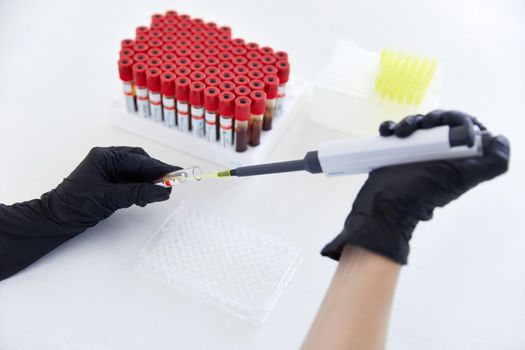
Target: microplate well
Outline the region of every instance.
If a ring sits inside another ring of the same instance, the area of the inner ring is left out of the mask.
[[[137,271],[184,292],[199,296],[207,302],[232,313],[241,318],[258,325],[263,324],[294,274],[302,259],[300,253],[283,242],[267,236],[261,235],[236,225],[218,217],[186,206],[182,203],[158,230],[141,252]]]

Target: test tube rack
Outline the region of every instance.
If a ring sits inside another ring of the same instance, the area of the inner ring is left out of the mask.
[[[186,153],[224,167],[234,167],[248,165],[264,161],[294,121],[300,114],[308,98],[309,85],[304,81],[291,79],[287,87],[287,100],[283,107],[283,112],[274,118],[271,131],[263,131],[261,135],[261,143],[256,147],[249,147],[244,153],[236,152],[231,148],[224,148],[217,142],[211,143],[203,138],[197,138],[188,133],[182,132],[175,128],[169,128],[162,124],[156,123],[150,118],[144,118],[136,114],[127,114],[123,99],[115,99],[110,110],[110,121],[113,126],[125,131]]]

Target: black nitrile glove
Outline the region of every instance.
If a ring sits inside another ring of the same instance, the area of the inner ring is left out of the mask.
[[[149,203],[168,200],[171,190],[154,185],[152,181],[161,175],[180,169],[152,158],[141,148],[123,147],[114,147],[104,148],[96,147],[91,150],[87,156],[73,172],[55,189],[42,195],[41,198],[9,206],[0,204],[0,280],[10,276],[26,267],[56,247],[113,214],[118,209],[129,207],[134,204],[144,206]]]
[[[382,168],[372,171],[355,199],[351,212],[347,218],[342,232],[322,250],[321,254],[338,260],[346,244],[354,244],[382,255],[402,264],[406,264],[409,251],[409,241],[418,222],[431,219],[435,208],[444,206],[481,182],[491,179],[507,171],[509,159],[509,142],[504,136],[488,137],[488,142],[484,143],[484,155],[479,157],[408,164]],[[436,110],[424,116],[420,115],[408,117],[397,124],[393,122],[386,122],[381,125],[380,130],[381,135],[387,137],[407,137],[418,129],[426,129],[441,125],[448,125],[452,126],[463,125],[467,117],[482,130],[486,129],[476,119],[458,111],[444,111]]]

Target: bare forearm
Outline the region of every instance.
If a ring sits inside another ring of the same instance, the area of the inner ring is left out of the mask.
[[[312,326],[302,346],[302,350],[315,349],[356,349],[363,350],[384,348],[391,305],[400,269],[400,265],[388,259],[357,246],[347,246],[344,250],[340,260],[338,268]]]

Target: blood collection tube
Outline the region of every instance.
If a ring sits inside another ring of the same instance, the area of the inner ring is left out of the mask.
[[[138,26],[135,31],[136,35],[144,34],[148,34],[149,28],[146,26]]]
[[[231,61],[233,58],[234,57],[231,52],[226,51],[222,51],[216,56],[222,61]]]
[[[249,82],[249,78],[246,76],[242,75],[238,75],[234,77],[233,82],[238,86],[244,85],[247,86]]]
[[[219,84],[219,89],[223,92],[231,92],[233,93],[234,88],[235,90],[235,85],[233,82],[229,81],[224,81]]]
[[[177,32],[177,28],[172,24],[171,24],[167,26],[164,26],[164,28],[162,28],[163,33],[166,34],[173,34]],[[164,38],[166,35],[163,37]]]
[[[154,57],[159,58],[163,55],[163,51],[159,48],[157,47],[155,47],[148,50],[147,55],[152,58]]]
[[[247,63],[247,67],[252,70],[261,70],[263,68],[263,64],[258,60],[252,60]]]
[[[177,37],[180,38],[186,38],[186,39],[191,37],[192,33],[189,31],[183,28],[182,28],[178,31],[177,32]],[[180,26],[183,27],[186,25],[187,28],[187,23],[181,23]]]
[[[204,72],[208,77],[213,76],[218,76],[220,72],[219,68],[215,67],[211,66],[213,67],[206,67],[204,70]]]
[[[237,39],[232,39],[232,42],[233,46],[237,46],[244,47],[245,43],[245,41],[244,40],[240,38],[235,38]]]
[[[204,137],[205,133],[204,108],[204,92],[205,86],[203,82],[199,81],[195,81],[190,84],[189,89],[189,102],[191,106],[191,128],[193,136]]]
[[[193,53],[198,52],[203,52],[205,50],[205,46],[200,43],[193,43],[190,47]]]
[[[251,103],[249,125],[249,144],[252,146],[256,146],[260,144],[260,139],[262,130],[263,118],[266,106],[266,94],[262,91],[252,91],[250,94]]]
[[[187,57],[177,57],[175,60],[176,65],[182,68],[182,67],[186,67],[188,69],[189,69],[188,67],[191,63],[191,60]]]
[[[151,39],[160,39],[165,35],[163,31],[158,29],[153,29],[153,25],[152,27],[152,31],[151,29],[148,34],[149,35]]]
[[[136,43],[145,43],[147,44],[150,39],[151,39],[149,35],[145,34],[137,34],[135,40]]]
[[[248,142],[248,130],[250,114],[250,107],[251,101],[249,97],[245,96],[240,96],[235,99],[235,107],[234,111],[235,125],[235,152],[243,152],[247,150]]]
[[[136,113],[136,105],[135,98],[133,95],[133,60],[128,58],[123,58],[118,61],[119,76],[123,84],[123,91],[125,99],[126,106],[128,113]]]
[[[233,48],[232,53],[237,56],[245,56],[247,53],[247,49],[243,46],[237,46]]]
[[[159,48],[163,45],[163,41],[159,39],[153,38],[155,39],[151,39],[148,41],[148,45],[152,48]]]
[[[174,71],[176,68],[175,64],[174,64],[171,62],[164,62],[160,67],[161,71],[164,72],[174,72]]]
[[[217,129],[218,121],[218,106],[219,102],[218,97],[220,92],[218,88],[213,86],[209,86],[204,89],[204,96],[205,118],[205,131],[206,139],[210,142],[215,142],[219,139],[218,128]]]
[[[202,62],[198,61],[197,61],[190,63],[190,69],[194,72],[199,72],[203,74],[205,74],[202,72],[206,66]]]
[[[219,78],[215,76],[208,76],[210,77],[206,77],[205,81],[204,81],[206,86],[213,86],[218,87],[220,83],[221,82]]]
[[[175,74],[180,77],[184,76],[188,77],[191,72],[191,71],[188,67],[184,66],[180,66],[175,69]]]
[[[167,43],[162,46],[162,50],[164,53],[175,52],[177,47],[176,46],[175,44],[171,43]]]
[[[278,71],[276,67],[272,65],[267,65],[262,67],[262,71],[266,76],[271,75],[277,75]]]
[[[202,26],[204,25],[204,21],[200,18],[193,18],[191,21],[193,25],[198,26]]]
[[[194,52],[190,55],[190,59],[194,62],[204,61],[205,56],[202,52]]]
[[[147,66],[150,67],[155,67],[159,68],[163,63],[163,61],[159,58],[161,57],[152,57],[147,60]]]
[[[213,56],[209,56],[205,58],[204,61],[207,66],[217,66],[219,63],[220,62],[218,58]]]
[[[178,77],[175,82],[176,101],[177,111],[177,119],[178,129],[184,132],[188,132],[190,129],[190,123],[188,103],[188,95],[189,91],[190,79],[186,77]]]
[[[178,19],[178,15],[177,11],[173,10],[168,10],[167,12],[166,10],[165,17],[167,18],[171,18]]]
[[[261,55],[258,51],[248,51],[246,55],[246,58],[250,61],[259,61],[262,56]]]
[[[237,66],[239,66],[246,65],[248,61],[246,57],[242,56],[234,56],[234,58],[232,60],[233,64]]]
[[[166,43],[169,43],[174,44],[176,42],[177,38],[174,34],[170,33],[172,34],[167,34],[163,36],[162,40]]]
[[[133,56],[133,61],[136,63],[146,63],[148,59],[148,58],[147,54],[143,53],[138,53]]]
[[[176,51],[176,55],[179,57],[189,57],[191,54],[192,53],[189,47],[179,47]]]
[[[190,38],[192,42],[197,43],[201,43],[205,41],[206,39],[203,35],[197,34],[193,34]]]
[[[263,130],[270,130],[272,127],[272,120],[275,113],[276,103],[276,99],[279,83],[279,78],[275,75],[270,75],[265,77],[263,81],[265,85],[264,90],[266,94],[266,105],[264,114],[263,125]]]
[[[239,75],[244,75],[246,76],[248,74],[249,70],[246,66],[240,65],[236,66],[233,69],[234,74]]]
[[[191,45],[191,41],[183,38],[182,39],[178,39],[176,42],[176,45],[180,48],[189,48]]]
[[[206,77],[206,75],[201,71],[192,71],[192,73],[190,73],[189,77],[192,82],[195,81],[204,81]]]
[[[142,42],[138,42],[133,45],[133,50],[137,53],[145,53],[149,50],[149,46],[146,43]]]
[[[283,111],[286,94],[286,85],[289,79],[290,67],[289,63],[285,60],[281,60],[276,62],[277,71],[278,69],[277,75],[279,79],[279,84],[277,96],[276,107],[276,113],[280,115]]]
[[[218,51],[217,47],[219,43],[218,41],[212,38],[209,38],[205,40],[204,43],[206,47],[205,51],[207,55],[210,56],[214,56],[218,54],[219,53],[219,49]],[[207,53],[206,50],[209,50],[207,49],[211,49],[210,53]]]
[[[232,92],[225,91],[219,94],[219,138],[221,146],[226,147],[232,147],[233,143],[233,120],[232,116],[233,112],[233,104],[235,97]]]
[[[168,53],[164,53],[161,57],[162,61],[166,63],[174,63],[175,59],[176,59],[176,55],[175,54],[171,52],[166,52]]]
[[[273,49],[271,47],[267,47],[268,46],[264,47],[261,47],[259,50],[259,52],[263,55],[272,55],[273,53]]]
[[[164,16],[161,14],[153,14],[151,17],[151,23],[162,23],[164,19]]]
[[[228,61],[221,61],[218,66],[221,71],[232,71],[234,68],[234,64]]]
[[[207,22],[206,24],[205,22],[205,27],[211,30],[213,30],[217,29],[217,24],[214,22]]]
[[[148,68],[147,73],[146,71],[148,94],[149,92],[150,113],[154,121],[160,123],[163,121],[162,112],[162,107],[160,89],[160,80],[161,70],[158,68]]]
[[[263,55],[260,59],[261,62],[265,65],[274,65],[276,61],[275,57],[272,56],[274,55]]]
[[[231,28],[228,26],[222,26],[218,28],[218,30],[221,34],[226,35],[230,38],[231,38]]]
[[[206,30],[204,33],[204,35],[208,38],[216,38],[218,37],[218,33],[216,31],[212,30]]]
[[[261,80],[264,78],[264,74],[260,71],[258,70],[252,70],[247,73],[249,74],[247,74],[250,80]]]
[[[245,47],[248,52],[251,51],[258,51],[259,49],[259,45],[257,43],[251,42],[246,44],[245,43]]]
[[[130,39],[125,39],[121,41],[121,49],[133,49],[135,43],[134,40]]]
[[[230,52],[233,50],[233,45],[232,45],[228,42],[223,42],[219,44],[218,47],[221,51],[225,51]]]
[[[147,84],[146,73],[147,68],[146,64],[142,63],[135,63],[133,66],[133,78],[135,85],[137,100],[137,108],[140,116],[147,118],[150,116],[150,112],[149,105]]]
[[[229,71],[221,71],[219,74],[219,78],[223,81],[230,81],[234,79],[235,75],[233,72]]]
[[[175,81],[176,77],[174,73],[170,72],[163,72],[160,77],[161,83],[161,91],[162,97],[163,113],[165,124],[169,127],[174,128],[176,127],[175,104],[174,96],[175,94]]]

